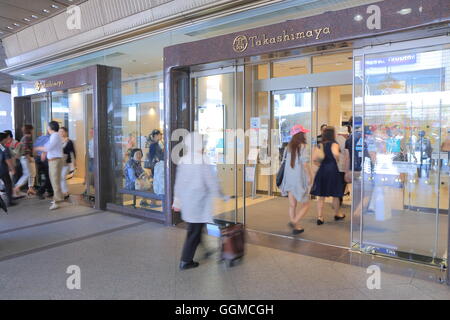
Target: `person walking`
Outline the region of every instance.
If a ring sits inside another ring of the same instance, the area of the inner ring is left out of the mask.
[[[55,121],[51,121],[48,126],[48,132],[50,135],[50,139],[44,147],[39,147],[35,150],[46,152],[46,156],[48,160],[49,172],[50,179],[54,194],[53,200],[50,207],[50,210],[54,210],[59,208],[58,203],[64,201],[63,195],[61,191],[61,175],[63,164],[63,145],[62,140],[59,134],[59,124]]]
[[[50,136],[49,134],[46,135],[42,135],[37,138],[34,144],[35,157],[35,161],[37,170],[38,182],[39,187],[37,191],[37,195],[41,200],[45,199],[45,193],[46,191],[49,197],[53,197],[53,189],[51,185],[49,173],[48,160],[47,160],[45,152],[37,150],[44,146],[48,143]]]
[[[22,169],[22,174],[15,186],[13,193],[20,196],[20,189],[23,185],[28,184],[28,188],[27,195],[34,195],[37,193],[34,189],[35,180],[36,176],[36,168],[35,161],[33,157],[33,143],[32,134],[34,129],[32,125],[25,125],[22,129],[23,136],[20,142],[19,147],[16,148],[18,158],[19,157]]]
[[[61,137],[63,144],[63,155],[64,153],[63,161],[63,165],[61,173],[61,190],[63,194],[65,200],[69,199],[70,195],[67,183],[67,175],[71,169],[71,165],[75,164],[76,156],[75,148],[72,140],[69,139],[68,133],[68,129],[65,127],[61,127],[59,130],[59,134]]]
[[[320,225],[324,224],[323,208],[326,197],[333,197],[333,207],[336,221],[343,220],[346,216],[339,213],[340,205],[340,198],[343,197],[343,182],[339,172],[338,165],[340,154],[340,150],[339,145],[336,141],[335,129],[332,127],[326,127],[323,132],[322,142],[320,145],[324,153],[324,157],[316,174],[313,186],[311,190],[311,195],[319,197],[317,205],[318,215],[317,224]]]
[[[220,188],[218,179],[214,171],[214,167],[208,164],[207,158],[203,151],[203,138],[198,132],[187,134],[184,140],[186,145],[187,153],[181,158],[177,168],[175,185],[174,190],[174,200],[173,207],[174,211],[181,211],[181,215],[183,220],[188,223],[187,237],[184,244],[179,268],[182,270],[199,267],[199,263],[193,260],[197,247],[202,241],[202,231],[206,223],[213,223],[212,213],[213,207],[213,200],[215,197],[227,199],[223,196]]]
[[[295,125],[290,132],[292,137],[284,153],[285,165],[283,178],[281,186],[281,191],[288,194],[289,204],[289,213],[290,221],[288,225],[292,228],[293,235],[297,235],[303,233],[304,229],[297,223],[305,216],[309,209],[310,205],[310,197],[309,192],[312,179],[312,174],[308,159],[306,138],[305,134],[310,131],[299,125]]]
[[[15,169],[10,160],[11,158],[10,151],[5,145],[7,138],[7,134],[2,132],[0,134],[0,178],[3,182],[5,188],[5,192],[7,197],[8,206],[13,206],[17,204],[13,202],[13,198],[12,183],[10,173],[13,174]]]
[[[147,159],[144,164],[144,167],[151,170],[152,176],[154,176],[154,168],[156,164],[164,159],[164,152],[160,144],[160,142],[162,139],[162,134],[160,130],[156,129],[151,132],[149,139],[149,151],[147,155]]]

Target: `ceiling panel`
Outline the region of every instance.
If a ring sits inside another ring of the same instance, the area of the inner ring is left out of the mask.
[[[67,7],[71,5],[77,5],[87,0],[58,0],[54,1],[48,0],[0,0],[0,39],[19,31],[33,24],[40,22],[66,10]]]

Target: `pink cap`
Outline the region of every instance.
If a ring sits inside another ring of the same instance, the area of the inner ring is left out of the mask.
[[[293,126],[290,132],[291,136],[293,136],[298,133],[300,132],[307,133],[311,131],[305,128],[301,125],[297,124],[298,125]]]

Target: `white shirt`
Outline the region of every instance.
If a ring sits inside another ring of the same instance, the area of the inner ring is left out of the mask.
[[[94,158],[94,140],[92,139],[90,139],[88,143],[88,148],[89,158]]]
[[[58,133],[52,133],[49,140],[45,146],[45,149],[47,153],[47,157],[49,160],[57,158],[63,158],[63,143],[62,139]]]

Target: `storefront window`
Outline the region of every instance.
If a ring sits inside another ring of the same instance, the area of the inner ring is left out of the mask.
[[[450,67],[449,49],[427,48],[405,51],[370,54],[365,56],[363,64],[364,72],[363,123],[359,129],[361,134],[359,155],[360,165],[361,176],[357,184],[362,186],[361,200],[355,209],[355,215],[362,211],[362,246],[368,250],[379,250],[384,253],[397,255],[436,263],[446,257],[447,248],[448,202],[448,153],[441,150],[442,143],[446,138],[446,131],[448,127],[449,111],[448,71]],[[355,100],[355,106],[359,105],[359,100]]]
[[[162,201],[164,194],[164,149],[162,137],[164,120],[163,115],[164,109],[162,100],[163,94],[163,80],[161,74],[137,79],[123,79],[122,88],[122,106],[116,110],[114,118],[115,174],[115,179],[117,194],[115,200],[115,204],[128,207],[163,212]]]
[[[272,78],[295,76],[302,75],[310,73],[310,58],[302,58],[300,59],[288,60],[284,61],[274,62],[272,65]]]

